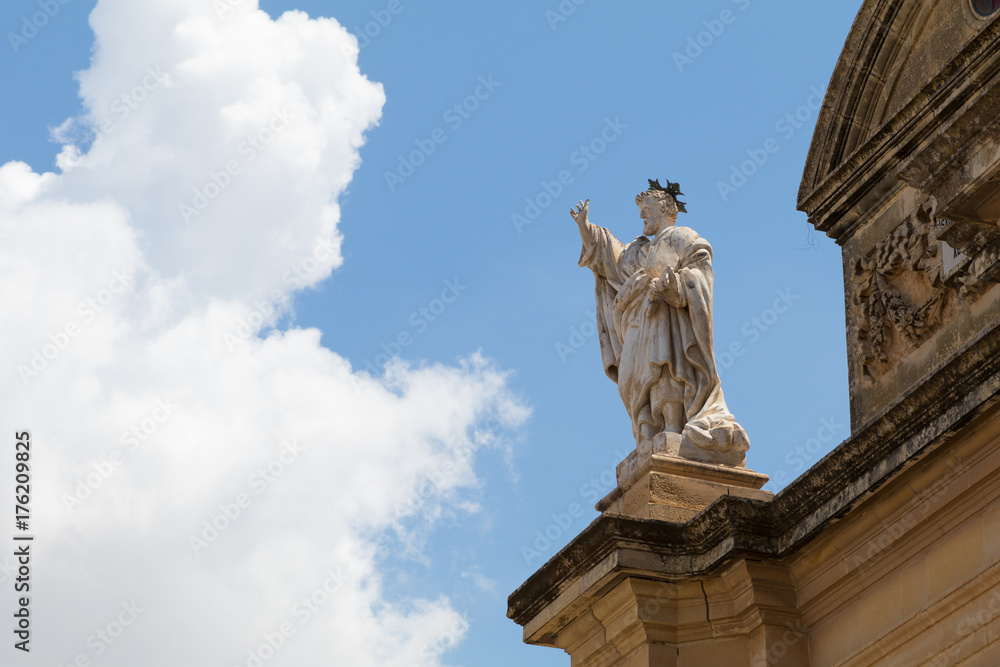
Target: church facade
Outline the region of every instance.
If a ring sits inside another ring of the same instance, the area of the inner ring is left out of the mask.
[[[864,0],[830,83],[805,168],[798,203],[813,225],[841,246],[843,255],[851,413],[851,437],[774,498],[759,490],[763,476],[741,469],[681,462],[638,450],[619,466],[619,488],[597,506],[604,513],[509,597],[508,616],[523,627],[525,642],[567,651],[574,667],[629,666],[823,667],[837,665],[1000,665],[1000,90],[1000,3],[995,0]]]

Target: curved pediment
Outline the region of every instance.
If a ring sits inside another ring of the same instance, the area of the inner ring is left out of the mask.
[[[977,15],[971,0],[866,0],[855,21],[833,75],[813,138],[799,193],[799,208],[841,166],[867,144],[911,102],[938,72],[942,72],[991,20]]]

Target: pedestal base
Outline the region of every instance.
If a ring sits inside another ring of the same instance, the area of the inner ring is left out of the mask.
[[[599,512],[682,523],[687,522],[724,494],[762,500],[771,500],[774,494],[761,489],[769,480],[768,476],[744,468],[692,461],[677,456],[675,444],[669,439],[646,440],[617,467],[618,487],[594,506]]]

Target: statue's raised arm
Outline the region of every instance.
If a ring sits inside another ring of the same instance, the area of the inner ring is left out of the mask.
[[[578,206],[571,210],[571,215],[577,223],[582,243],[582,249],[579,264],[593,270],[595,274],[605,278],[613,284],[620,284],[621,280],[618,271],[619,258],[625,246],[606,229],[590,223],[589,218],[589,200],[579,202]]]
[[[620,395],[630,416],[637,446],[649,439],[659,451],[694,460],[743,467],[749,444],[745,433],[726,408],[714,357],[712,335],[712,299],[713,279],[711,246],[690,228],[676,226],[677,213],[687,211],[678,185],[667,181],[666,188],[651,180],[649,188],[635,198],[644,224],[643,235],[626,246],[605,229],[589,222],[589,199],[570,211],[580,230],[583,247],[579,265],[592,269],[596,282],[597,322],[603,363],[608,376],[618,384]]]

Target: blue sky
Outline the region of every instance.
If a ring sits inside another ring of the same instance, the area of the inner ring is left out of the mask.
[[[750,436],[749,468],[771,475],[777,491],[849,435],[842,275],[839,249],[829,238],[813,234],[794,203],[820,100],[858,7],[858,3],[766,3],[756,0],[668,3],[535,2],[518,3],[262,0],[259,6],[275,19],[289,9],[332,18],[360,38],[359,73],[384,87],[385,102],[378,125],[367,130],[354,177],[339,197],[343,261],[326,280],[292,294],[294,305],[276,325],[279,330],[317,328],[323,345],[360,370],[381,374],[388,356],[399,356],[414,368],[451,367],[478,351],[505,373],[509,393],[532,412],[526,423],[503,430],[504,445],[476,451],[476,480],[453,502],[477,504],[469,513],[444,506],[414,544],[390,529],[372,536],[389,603],[445,598],[469,624],[461,643],[442,658],[446,665],[568,664],[561,652],[522,646],[519,628],[505,618],[506,596],[596,517],[594,498],[607,492],[609,471],[633,446],[629,423],[613,383],[603,375],[593,327],[593,278],[577,265],[579,237],[567,211],[580,199],[591,199],[591,219],[627,241],[642,232],[634,199],[651,177],[681,182],[689,212],[677,223],[695,228],[715,249],[715,345],[728,405]],[[60,148],[49,131],[82,111],[74,72],[88,68],[94,36],[86,20],[95,2],[71,0],[25,43],[3,46],[0,164],[23,160],[37,173],[53,171]],[[18,32],[40,5],[18,0],[0,9],[3,30]],[[213,247],[215,256],[238,255],[244,237]],[[564,529],[557,519],[576,503],[587,510]],[[138,41],[155,23],[125,24]],[[401,441],[395,456],[405,462],[409,452]],[[72,647],[56,660],[72,660]],[[339,446],[365,448],[361,440]]]

